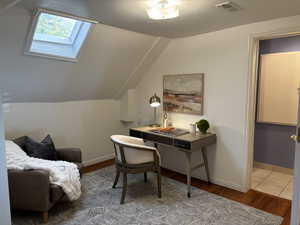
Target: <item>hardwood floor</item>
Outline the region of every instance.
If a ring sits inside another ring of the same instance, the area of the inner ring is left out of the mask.
[[[291,201],[289,200],[259,192],[257,191],[251,190],[246,193],[239,192],[219,185],[212,184],[193,178],[192,181],[192,185],[199,188],[204,190],[218,195],[244,204],[276,215],[282,216],[284,219],[281,225],[289,225],[290,223],[291,205]],[[186,183],[186,176],[170,170],[162,169],[162,175],[176,180],[180,182]],[[109,160],[104,162],[103,162],[87,167],[83,169],[83,173],[86,173],[94,171],[114,164],[114,160]]]
[[[86,173],[101,169],[102,168],[110,166],[114,164],[115,160],[113,159],[111,160],[104,161],[100,163],[99,163],[86,167],[85,166],[82,170],[83,173]]]

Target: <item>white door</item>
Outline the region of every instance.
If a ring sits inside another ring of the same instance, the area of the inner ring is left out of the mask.
[[[300,88],[298,88],[298,116],[296,134],[291,137],[296,143],[295,151],[294,174],[294,175],[293,198],[292,203],[291,225],[299,225],[300,219]]]

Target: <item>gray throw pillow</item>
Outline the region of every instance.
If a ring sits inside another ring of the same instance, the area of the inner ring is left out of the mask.
[[[25,145],[26,151],[29,156],[32,157],[49,160],[57,160],[57,153],[55,147],[55,146],[50,135],[47,135],[41,143],[37,142],[29,137],[27,139]]]

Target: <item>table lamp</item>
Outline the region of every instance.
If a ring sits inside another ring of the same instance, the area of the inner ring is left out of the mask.
[[[161,100],[156,94],[156,93],[151,97],[150,98],[149,102],[150,106],[154,108],[154,124],[153,124],[149,126],[156,127],[160,127],[160,125],[156,123],[157,121],[156,115],[157,111],[156,113],[157,107],[159,107],[161,104]]]

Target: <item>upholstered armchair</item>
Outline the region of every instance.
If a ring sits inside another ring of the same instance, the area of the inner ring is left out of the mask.
[[[155,147],[145,145],[143,139],[128,136],[120,135],[112,135],[111,139],[114,145],[116,158],[115,157],[116,171],[116,175],[113,187],[114,189],[117,184],[121,172],[123,176],[123,186],[121,199],[120,204],[123,204],[124,202],[127,189],[127,174],[144,173],[144,181],[147,182],[147,172],[152,171],[157,173],[158,197],[161,198],[161,177],[160,160],[160,156],[158,151]]]
[[[43,216],[43,221],[46,222],[48,221],[48,211],[58,202],[68,200],[64,192],[60,186],[52,184],[50,184],[49,177],[49,172],[42,170],[30,170],[26,171],[16,170],[8,170],[8,176],[11,208],[17,210],[24,210],[41,212]],[[75,163],[78,167],[81,173],[82,163],[81,150],[76,148],[64,148],[62,149],[57,149],[58,159]],[[18,145],[24,150],[25,142],[27,137],[22,137],[14,140],[14,142]]]

